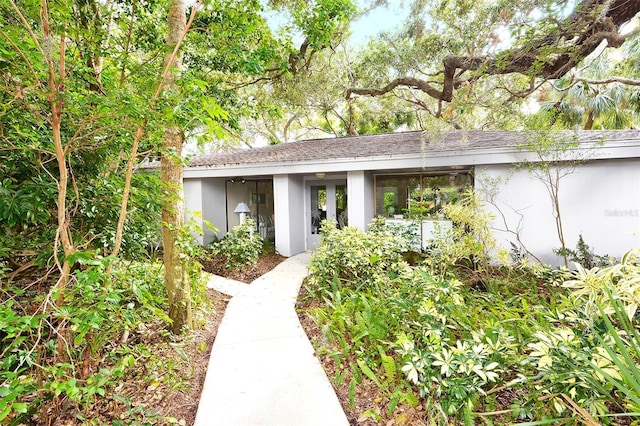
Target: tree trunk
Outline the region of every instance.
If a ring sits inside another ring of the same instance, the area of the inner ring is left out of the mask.
[[[177,334],[185,327],[192,328],[192,316],[190,286],[187,261],[182,255],[179,240],[181,230],[184,224],[183,181],[182,165],[180,160],[183,142],[183,131],[179,126],[166,124],[164,130],[161,165],[161,177],[164,185],[165,197],[162,212],[162,233],[164,254],[165,276],[165,285],[168,293],[169,303],[169,316],[172,320],[172,331]],[[184,0],[171,0],[168,15],[168,22],[167,53],[165,57],[165,67],[171,60],[171,53],[176,44],[180,42],[186,26],[186,20]],[[179,78],[182,65],[182,55],[178,54],[166,78],[166,88],[168,92],[174,92],[178,90],[175,82]]]
[[[171,156],[163,155],[161,163],[161,177],[164,185],[165,197],[162,213],[162,232],[164,252],[163,256],[165,268],[165,285],[168,293],[169,303],[169,316],[172,320],[172,330],[178,334],[182,328],[192,326],[192,320],[190,286],[187,261],[183,258],[179,242],[180,232],[184,224],[183,183],[182,165]],[[182,130],[176,126],[166,126],[164,130],[163,152],[171,152],[179,157],[182,151],[183,137]]]
[[[587,119],[584,125],[584,130],[592,130],[594,122],[595,122],[595,113],[593,109],[590,109],[588,112]]]

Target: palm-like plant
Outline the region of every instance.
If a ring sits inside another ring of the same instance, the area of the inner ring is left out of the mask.
[[[597,128],[606,129],[624,129],[640,125],[640,91],[634,86],[626,85],[616,81],[601,83],[609,76],[622,73],[633,76],[639,72],[638,65],[629,60],[619,60],[604,52],[580,71],[582,76],[570,75],[558,80],[555,87],[557,91],[552,95],[545,91],[541,93],[539,97],[543,111],[555,113],[555,119],[567,127],[579,126],[586,130]],[[627,52],[620,55],[629,57],[640,54],[640,42],[636,41],[625,47]]]

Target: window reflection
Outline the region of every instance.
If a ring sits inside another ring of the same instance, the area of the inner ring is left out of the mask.
[[[473,185],[471,171],[437,174],[393,175],[384,175],[376,176],[376,215],[385,217],[420,218],[429,218],[436,217],[444,205],[457,203],[462,197],[465,191]]]
[[[320,234],[321,226],[322,221],[326,219],[327,215],[326,208],[327,195],[326,186],[310,186],[311,208],[311,234]]]

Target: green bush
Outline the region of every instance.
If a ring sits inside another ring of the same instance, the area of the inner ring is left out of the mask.
[[[570,261],[579,264],[583,267],[589,269],[596,267],[603,267],[610,266],[616,261],[611,256],[595,254],[591,248],[584,240],[582,234],[580,234],[578,240],[575,250],[567,248],[553,249],[554,253],[558,255],[566,258]]]
[[[481,419],[488,424],[516,423],[529,420],[533,424],[585,423],[618,424],[616,418],[636,415],[640,403],[639,338],[636,328],[640,256],[637,250],[626,254],[619,264],[606,268],[569,272],[546,269],[496,268],[480,264],[487,274],[486,285],[475,287],[454,278],[455,269],[448,269],[439,276],[431,265],[411,267],[400,260],[404,246],[375,222],[368,233],[355,229],[338,230],[329,223],[323,227],[322,246],[314,252],[310,266],[311,274],[306,282],[307,296],[315,299],[309,314],[318,325],[322,335],[314,343],[320,356],[330,358],[338,366],[334,384],[347,386],[351,405],[355,406],[356,389],[363,380],[371,380],[385,397],[386,413],[371,410],[357,414],[384,422],[390,420],[399,404],[416,405],[419,397],[425,410],[426,419],[436,424],[477,424]],[[478,255],[486,253],[484,244]]]
[[[144,368],[144,362],[151,356],[146,341],[162,342],[167,339],[170,320],[166,313],[168,306],[162,262],[149,263],[114,261],[112,273],[106,274],[107,264],[114,259],[97,257],[95,252],[77,252],[71,260],[76,266],[65,292],[63,304],[59,305],[56,287],[44,296],[29,293],[11,283],[3,284],[2,301],[0,305],[0,423],[16,424],[26,421],[38,412],[42,403],[55,398],[68,401],[70,411],[77,407],[79,414],[84,409],[113,398],[112,405],[122,403],[114,390],[129,370]],[[193,280],[194,295],[202,294],[202,280]],[[165,364],[160,362],[156,368],[160,375]],[[198,297],[194,302],[195,307],[203,304]],[[191,276],[196,277],[198,268],[192,268]],[[59,351],[61,343],[63,351],[62,357]]]
[[[254,266],[257,262],[262,251],[263,245],[263,241],[255,230],[255,223],[253,219],[247,218],[241,224],[234,227],[220,240],[213,242],[210,247],[211,253],[216,256],[222,256],[225,260],[225,267],[230,270],[238,270],[248,266]]]
[[[320,247],[316,250],[309,266],[310,275],[308,283],[311,291],[324,286],[328,283],[336,283],[339,289],[344,286],[358,289],[375,286],[382,283],[390,276],[400,273],[409,266],[402,259],[402,253],[408,249],[406,242],[393,234],[376,221],[371,225],[369,233],[354,227],[347,227],[341,230],[337,229],[334,222],[325,221],[322,226]]]
[[[445,218],[451,221],[453,226],[449,228],[441,228],[436,231],[433,241],[427,252],[427,262],[436,273],[441,274],[455,265],[465,265],[475,270],[487,271],[490,258],[490,252],[495,248],[496,244],[489,225],[493,217],[482,210],[482,204],[478,195],[472,192],[467,192],[459,203],[445,205],[442,209]]]

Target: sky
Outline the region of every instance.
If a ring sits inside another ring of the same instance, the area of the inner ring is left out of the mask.
[[[408,13],[407,9],[402,8],[397,6],[398,2],[396,0],[396,6],[392,6],[379,7],[351,23],[351,29],[352,33],[350,43],[355,46],[361,45],[365,45],[370,38],[382,32],[394,30],[400,26],[406,18]],[[358,4],[364,1],[359,0]]]
[[[351,32],[350,45],[355,47],[365,45],[370,38],[384,31],[390,31],[400,26],[408,14],[408,10],[399,6],[402,2],[398,0],[390,0],[395,6],[390,6],[378,7],[366,14],[351,23]],[[286,17],[275,13],[267,13],[266,18],[273,31],[276,30],[287,21]],[[357,0],[359,7],[364,8],[367,0]],[[302,41],[297,39],[293,41]]]

